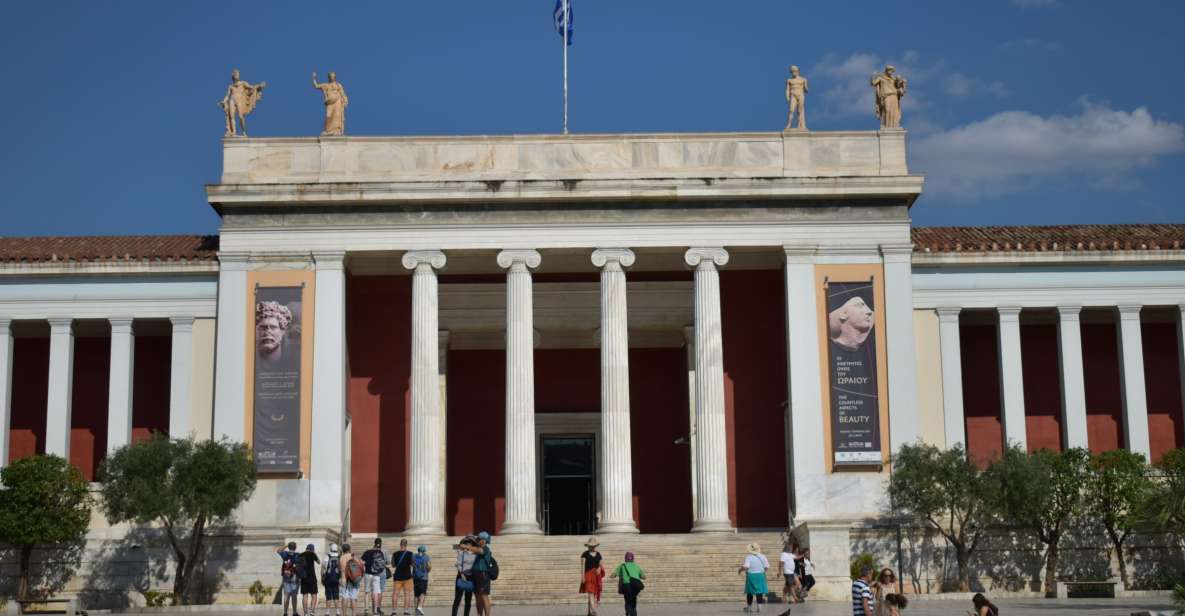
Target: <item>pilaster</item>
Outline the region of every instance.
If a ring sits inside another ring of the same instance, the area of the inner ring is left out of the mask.
[[[821,383],[822,367],[820,363],[818,330],[820,322],[817,305],[816,263],[817,249],[812,246],[785,246],[784,250],[785,268],[786,318],[789,402],[793,487],[791,508],[795,522],[826,517],[827,484],[826,463],[826,444],[821,436],[825,433]]]
[[[218,439],[225,438],[235,442],[244,442],[246,421],[246,348],[248,332],[247,293],[248,254],[220,252],[216,331],[215,386],[213,428],[213,438]]]
[[[333,528],[341,528],[346,508],[345,497],[349,471],[344,462],[346,449],[346,352],[344,251],[313,252],[315,271],[314,298],[314,339],[312,401],[312,432],[310,477],[310,523],[328,525]]]
[[[880,249],[883,256],[886,330],[889,413],[889,436],[891,453],[896,453],[902,445],[916,443],[920,437],[919,403],[914,330],[911,263],[912,244],[881,245]]]
[[[936,310],[939,318],[939,328],[943,401],[944,430],[948,449],[957,445],[966,446],[961,361],[960,320],[961,307],[941,307]]]
[[[0,319],[0,470],[7,465],[10,452],[11,406],[12,367],[13,353],[13,339],[11,331],[11,319]]]
[[[172,333],[170,376],[170,400],[169,433],[171,438],[187,438],[192,430],[193,332],[194,316],[178,316],[170,318]]]

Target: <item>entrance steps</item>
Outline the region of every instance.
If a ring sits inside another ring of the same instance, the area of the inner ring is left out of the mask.
[[[758,542],[772,566],[767,575],[770,591],[780,593],[782,581],[776,578],[783,534],[776,532],[744,532],[738,533],[609,535],[598,536],[607,576],[621,562],[627,550],[635,553],[637,562],[647,573],[642,601],[687,602],[732,601],[743,602],[743,578],[738,572],[750,542]],[[490,546],[500,566],[500,577],[493,585],[494,604],[580,604],[586,601],[579,588],[582,571],[579,556],[585,549],[586,536],[495,536]],[[408,537],[411,549],[420,544],[426,545],[433,559],[428,598],[428,606],[451,605],[454,594],[455,551],[451,549],[460,538],[418,540]],[[602,601],[616,603],[618,599],[616,581],[606,578]],[[384,537],[384,546],[398,546],[397,539]],[[384,611],[389,613],[390,594],[384,597]]]

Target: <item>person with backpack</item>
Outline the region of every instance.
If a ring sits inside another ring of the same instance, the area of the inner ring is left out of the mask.
[[[392,610],[392,615],[397,614],[399,596],[403,596],[403,616],[410,616],[410,609],[413,591],[413,574],[414,554],[407,549],[407,539],[400,539],[399,550],[391,554],[391,566],[393,571]]]
[[[341,616],[341,607],[340,592],[342,577],[342,571],[340,561],[340,554],[336,544],[331,543],[326,560],[321,569],[321,581],[325,595],[324,605],[327,616],[332,606],[335,616]]]
[[[362,558],[365,567],[364,590],[371,598],[371,604],[374,615],[382,615],[381,606],[387,572],[387,560],[382,548],[381,538],[375,538],[373,548],[363,553]]]
[[[361,561],[354,556],[350,544],[342,544],[342,556],[339,559],[339,565],[343,578],[341,588],[342,612],[348,612],[349,616],[357,616],[357,601],[361,584],[365,576],[365,569]]]
[[[475,559],[470,576],[473,583],[478,614],[482,616],[492,616],[492,602],[489,595],[491,590],[491,582],[498,578],[498,563],[494,558],[488,544],[491,538],[488,532],[483,531],[478,534],[476,543],[468,548],[475,555]]]
[[[305,551],[298,556],[296,566],[296,574],[300,584],[300,590],[305,616],[315,616],[318,600],[318,586],[317,571],[321,562],[315,551],[315,545],[310,543],[306,547]]]
[[[464,599],[464,616],[470,616],[470,612],[473,596],[474,585],[471,579],[472,568],[476,557],[469,549],[476,544],[476,538],[468,534],[455,547],[457,551],[455,593],[451,616],[457,616],[462,599]]]
[[[624,561],[616,567],[610,577],[619,580],[618,592],[624,596],[625,616],[637,616],[637,597],[644,588],[643,581],[646,577],[645,571],[635,563],[635,556],[633,552],[625,552]]]
[[[298,606],[299,580],[296,574],[296,565],[299,554],[296,550],[297,546],[295,542],[290,541],[287,545],[279,548],[275,551],[282,560],[281,579],[281,588],[284,616],[288,616],[290,602],[293,616],[299,616]]]
[[[431,559],[427,553],[427,547],[424,545],[418,545],[417,552],[413,558],[413,580],[414,596],[416,603],[416,612],[417,616],[424,616],[424,604],[425,604],[429,578],[428,577],[431,570]]]

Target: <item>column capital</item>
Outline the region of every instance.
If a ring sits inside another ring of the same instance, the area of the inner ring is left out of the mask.
[[[233,271],[248,271],[249,252],[235,252],[219,251],[217,254],[220,270]]]
[[[935,309],[941,323],[942,322],[958,322],[962,309],[961,307],[943,306]]]
[[[894,243],[890,244],[880,244],[880,253],[886,262],[907,262],[912,259],[913,247],[912,243]]]
[[[133,317],[113,317],[108,319],[112,334],[120,333],[121,334],[132,334],[133,321]]]
[[[63,317],[48,318],[51,329],[51,333],[72,333],[72,327],[73,319],[68,317],[62,318]]]
[[[8,318],[0,318],[0,335],[6,335],[10,333],[12,320]],[[2,461],[6,464],[7,460]]]
[[[1020,312],[1021,312],[1022,308],[1018,306],[998,306],[996,310],[1001,321],[1018,321]]]
[[[401,260],[403,267],[409,270],[417,270],[420,265],[425,265],[434,270],[443,269],[447,262],[447,258],[444,252],[437,250],[412,250],[404,253]]]
[[[627,248],[598,248],[591,253],[591,262],[596,268],[619,269],[630,267],[635,263],[635,255],[633,251]]]
[[[685,261],[689,267],[706,267],[712,269],[725,266],[729,260],[729,254],[723,247],[690,247],[685,254]]]
[[[172,325],[173,333],[186,332],[192,332],[195,317],[191,316],[171,316],[169,319]]]
[[[1116,308],[1121,319],[1134,320],[1139,320],[1141,311],[1143,306],[1138,304],[1124,304],[1122,305],[1117,305]]]
[[[513,269],[519,267],[533,269],[538,267],[541,263],[541,255],[537,250],[529,249],[507,249],[498,253],[497,258],[497,262],[500,267],[504,269]]]
[[[815,263],[817,259],[818,247],[815,245],[783,245],[783,249],[785,260],[787,264],[811,264]]]
[[[346,251],[313,251],[312,257],[317,270],[343,270]]]
[[[1081,305],[1058,305],[1056,308],[1059,315],[1059,319],[1066,322],[1079,320],[1082,307]]]

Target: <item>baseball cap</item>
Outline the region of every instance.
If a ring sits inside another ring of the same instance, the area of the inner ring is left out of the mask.
[[[491,537],[489,533],[485,531],[481,531],[477,536],[478,539],[489,543],[491,542]]]
[[[427,553],[427,546],[423,545],[419,545],[417,548],[417,552],[422,554]]]
[[[313,543],[309,543],[306,547],[306,551],[315,551],[315,546]]]
[[[381,538],[377,537],[376,537],[374,541],[374,547],[381,547],[382,543],[382,542]]]

